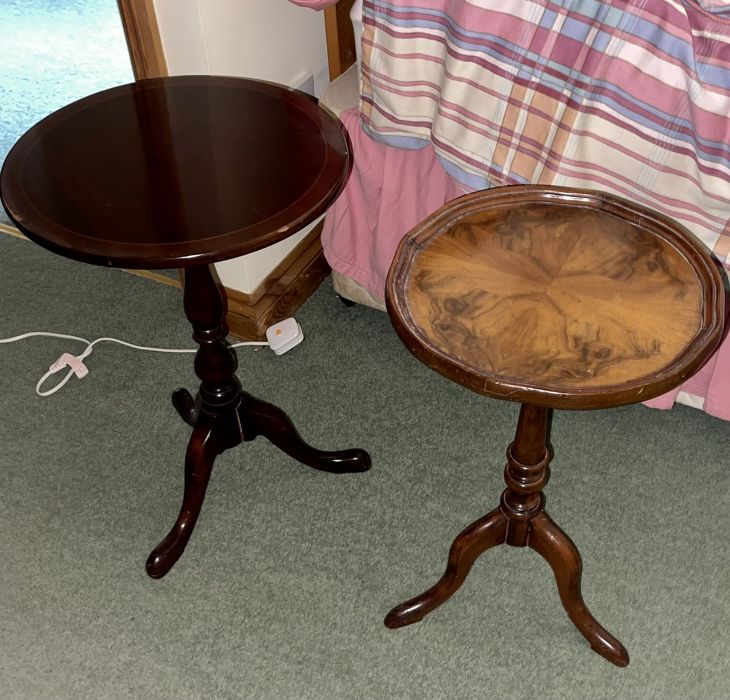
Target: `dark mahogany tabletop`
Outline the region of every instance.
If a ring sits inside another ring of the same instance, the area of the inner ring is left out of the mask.
[[[350,164],[348,142],[341,124],[306,94],[267,82],[231,77],[185,76],[145,80],[99,92],[58,110],[28,130],[7,156],[0,178],[1,198],[10,218],[30,239],[64,256],[95,264],[142,268],[178,267],[215,262],[255,251],[291,235],[320,215],[339,193],[347,177]]]

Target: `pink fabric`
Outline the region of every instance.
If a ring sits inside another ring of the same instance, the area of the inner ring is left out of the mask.
[[[341,113],[340,117],[349,134],[352,144],[354,167],[345,189],[327,215],[322,236],[323,250],[331,267],[351,278],[380,300],[384,299],[384,281],[398,245],[403,235],[446,202],[466,193],[465,189],[447,174],[438,161],[432,145],[416,151],[386,146],[373,140],[361,129],[358,109],[354,108]],[[382,235],[373,236],[372,231],[379,231]]]
[[[319,10],[326,8],[328,6],[336,4],[337,0],[289,0],[294,4],[312,9]]]

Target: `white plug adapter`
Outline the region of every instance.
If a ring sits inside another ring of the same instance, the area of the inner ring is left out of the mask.
[[[302,342],[304,337],[301,327],[295,319],[290,317],[267,328],[266,333],[266,337],[270,347],[275,354],[281,355]]]

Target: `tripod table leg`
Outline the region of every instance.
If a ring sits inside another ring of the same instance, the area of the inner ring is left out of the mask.
[[[448,600],[462,585],[477,558],[485,551],[505,542],[508,520],[500,508],[496,508],[461,532],[453,542],[450,549],[446,571],[438,582],[425,592],[393,608],[385,617],[385,625],[393,629],[405,626],[419,621],[426,615]]]
[[[147,573],[153,578],[161,578],[169,571],[182,554],[191,535],[200,512],[215,458],[221,451],[214,435],[215,422],[211,418],[207,419],[200,417],[191,435],[187,449],[185,461],[185,480],[183,500],[177,520],[168,534],[149,556],[146,565]]]
[[[252,440],[258,435],[262,435],[284,452],[298,461],[317,470],[334,473],[347,473],[367,471],[372,464],[367,452],[361,449],[352,449],[337,451],[322,451],[311,446],[304,441],[284,411],[276,406],[256,398],[242,391],[242,401],[238,410],[245,440]]]
[[[578,550],[570,539],[552,520],[544,511],[531,520],[528,546],[537,552],[548,562],[554,573],[561,601],[571,620],[597,653],[618,666],[623,667],[629,664],[628,653],[621,643],[601,626],[591,614],[583,600],[581,590],[582,562]]]

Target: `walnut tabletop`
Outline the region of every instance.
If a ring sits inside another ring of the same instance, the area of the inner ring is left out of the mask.
[[[646,400],[673,388],[695,372],[721,339],[723,311],[722,281],[709,255],[691,234],[674,222],[638,205],[603,193],[534,186],[511,186],[480,192],[452,202],[410,232],[402,242],[388,281],[387,302],[397,330],[410,349],[428,365],[479,393],[560,408],[594,408]]]
[[[342,124],[318,107],[315,98],[282,86],[248,79],[212,76],[184,76],[150,79],[109,89],[74,102],[45,118],[25,134],[9,153],[3,168],[0,185],[4,205],[11,219],[30,239],[64,256],[96,264],[137,268],[162,268],[214,262],[253,252],[289,236],[324,212],[347,181],[350,155]]]

